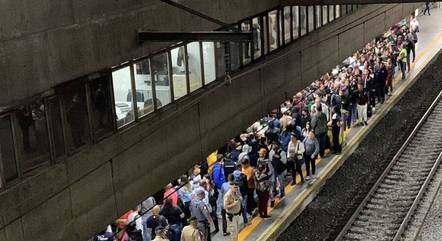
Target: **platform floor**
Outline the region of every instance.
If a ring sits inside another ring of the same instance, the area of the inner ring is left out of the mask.
[[[417,18],[420,24],[419,40],[416,46],[416,59],[412,66],[411,71],[405,80],[400,80],[400,74],[396,76],[394,83],[394,92],[383,105],[377,105],[376,111],[369,120],[369,125],[365,127],[354,127],[348,130],[343,151],[340,155],[331,155],[321,160],[317,160],[317,176],[315,180],[306,181],[303,185],[289,186],[285,187],[286,192],[286,197],[281,200],[276,200],[276,205],[274,209],[270,208],[268,213],[272,216],[269,220],[264,220],[259,217],[255,217],[251,220],[251,224],[242,228],[238,240],[243,241],[274,240],[302,211],[314,198],[324,184],[353,152],[369,132],[398,101],[407,90],[418,78],[420,74],[424,72],[429,63],[438,53],[442,48],[442,15],[442,8],[432,9],[432,16],[418,16]],[[220,231],[217,235],[212,236],[212,240],[217,241],[232,240],[229,236],[224,237]]]

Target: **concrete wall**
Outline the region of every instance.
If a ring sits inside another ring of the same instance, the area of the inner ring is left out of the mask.
[[[134,126],[105,139],[96,145],[86,147],[65,161],[41,170],[37,175],[25,179],[0,194],[0,241],[42,241],[55,240],[72,241],[85,240],[130,208],[165,185],[168,181],[187,171],[194,163],[203,159],[212,151],[245,128],[272,108],[280,104],[286,96],[290,96],[310,83],[364,44],[371,37],[384,31],[387,27],[412,11],[413,5],[370,5],[349,16],[344,17],[299,40],[291,46],[281,50],[261,62],[244,70],[234,77],[230,86],[226,86],[222,83],[215,83],[163,109]],[[93,4],[85,0],[83,4]]]
[[[0,84],[2,88],[0,98],[0,106],[6,105],[18,100],[43,92],[58,84],[113,66],[118,65],[130,59],[146,55],[166,44],[145,44],[141,45],[136,42],[136,31],[140,29],[158,31],[187,31],[212,30],[219,27],[200,18],[156,0],[42,0],[38,1],[28,0],[6,0],[0,2]],[[180,3],[228,23],[234,22],[246,17],[262,12],[279,4],[279,0],[263,0],[258,2],[251,0],[231,1],[217,0],[210,1],[196,0],[181,0]]]

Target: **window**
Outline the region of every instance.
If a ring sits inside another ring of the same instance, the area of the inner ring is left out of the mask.
[[[293,39],[297,39],[299,36],[299,32],[300,24],[299,19],[300,21],[299,8],[298,6],[293,6],[292,9],[292,27]],[[304,22],[305,20],[305,14],[304,16]]]
[[[278,34],[277,15],[278,15],[276,10],[269,12],[268,18],[269,20],[269,37],[270,51],[277,49],[278,45]]]
[[[17,160],[22,164],[21,169],[25,172],[31,171],[42,164],[49,162],[49,143],[46,118],[46,107],[42,99],[38,99],[28,104],[19,106],[15,113],[15,136],[17,152]]]
[[[116,70],[112,72],[113,89],[114,95],[114,100],[116,117],[117,127],[119,128],[134,121],[134,108],[133,104],[132,99],[131,74],[130,68],[131,67],[127,66],[120,69]],[[136,92],[136,96],[137,100],[134,102],[142,102],[145,97],[142,93]]]
[[[334,21],[335,15],[335,7],[334,5],[330,5],[328,6],[329,12],[329,19],[330,23],[332,21]]]
[[[89,81],[89,92],[90,96],[92,121],[92,125],[94,132],[94,136],[97,140],[106,135],[113,132],[114,126],[112,116],[113,110],[112,112],[111,92],[110,73],[107,73],[102,76],[96,78]]]
[[[307,32],[307,7],[305,6],[300,6],[299,9],[300,32],[301,36],[304,36]]]
[[[291,34],[293,30],[292,29],[292,25],[293,23],[291,17],[291,8],[290,6],[286,6],[285,8],[284,6],[283,17],[281,23],[282,23],[284,28],[284,32],[283,30],[285,44],[291,42]]]
[[[171,102],[171,92],[169,78],[169,72],[168,53],[166,52],[153,56],[151,59],[151,66],[153,77],[155,82],[154,86],[157,104],[157,109],[168,104]]]
[[[51,130],[52,138],[51,138],[53,143],[52,145],[54,148],[53,153],[55,157],[60,157],[65,155],[65,142],[64,137],[63,126],[61,117],[60,104],[60,99],[56,96],[48,99],[48,118],[50,121]],[[112,111],[107,115],[111,115]]]
[[[328,22],[328,7],[329,6],[325,5],[323,6],[322,7],[322,25],[326,25]]]
[[[56,91],[58,96],[62,96],[62,106],[65,116],[66,123],[64,125],[66,128],[66,138],[70,153],[74,149],[90,141],[89,123],[88,112],[87,114],[86,95],[84,81],[82,80],[75,80],[61,87]]]
[[[264,48],[263,54],[267,54],[268,53],[270,48],[269,37],[269,28],[270,24],[267,16],[262,16],[262,23],[264,28],[263,29]]]
[[[205,84],[206,84],[210,83],[216,79],[216,74],[215,65],[216,67],[215,58],[215,43],[211,42],[204,42],[202,43],[203,49],[203,58],[204,72],[204,76]]]
[[[335,14],[335,19],[339,18],[340,16],[341,18],[341,13],[342,9],[341,11],[341,5],[335,5],[335,12],[336,16]]]
[[[174,99],[176,100],[182,97],[187,94],[186,70],[185,47],[183,46],[179,46],[181,47],[174,48],[170,51],[171,55],[172,74],[173,86]]]
[[[188,44],[187,43],[188,65],[189,80],[190,86],[190,92],[192,92],[202,87],[202,78],[201,61],[200,42],[192,42]]]
[[[216,62],[215,60],[216,68],[216,77],[218,78],[222,78],[224,77],[226,73],[225,54],[225,45],[224,43],[216,42],[215,45],[215,54]]]
[[[0,178],[0,188],[4,187],[6,183],[14,179],[18,178],[18,171],[14,148],[10,116],[4,116],[0,118],[0,171],[2,176]]]
[[[150,72],[150,61],[148,58],[135,62],[133,66],[135,70],[139,69],[143,69],[142,73],[136,70],[134,75],[135,85],[137,100],[137,107],[138,117],[144,116],[154,111],[155,107],[154,103],[154,99],[152,83],[152,78]],[[132,101],[132,98],[129,99]]]
[[[251,43],[249,42],[243,42],[242,45],[242,61],[243,65],[247,64],[251,62]],[[246,21],[241,23],[241,31],[251,31],[250,22],[249,20]]]
[[[231,65],[231,70],[233,71],[239,69],[240,65],[240,47],[239,49],[240,43],[238,42],[230,42],[230,47]]]
[[[314,29],[315,16],[314,13],[314,6],[308,6],[308,22],[307,20],[308,26],[308,32],[312,32]]]
[[[253,41],[254,55],[254,59],[256,59],[260,57],[261,55],[261,51],[262,45],[261,47],[262,41],[261,43],[262,29],[262,25],[257,17],[252,19],[253,35]]]
[[[317,29],[321,27],[322,21],[322,7],[317,5],[316,7],[315,5],[315,29]]]

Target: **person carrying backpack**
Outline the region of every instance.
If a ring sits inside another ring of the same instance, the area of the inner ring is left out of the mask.
[[[273,193],[276,195],[278,192],[281,199],[282,198],[286,195],[284,190],[285,186],[285,175],[287,167],[287,158],[285,151],[280,148],[280,144],[278,142],[274,142],[272,145],[272,149],[269,154],[269,159],[273,166],[275,174],[274,176],[275,180],[275,184],[273,187]]]

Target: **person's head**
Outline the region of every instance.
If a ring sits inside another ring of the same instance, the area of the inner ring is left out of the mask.
[[[217,162],[223,162],[224,160],[224,156],[221,154],[217,154]]]
[[[320,103],[316,105],[316,112],[319,112],[317,113],[322,112],[322,107],[321,103]]]
[[[237,193],[238,187],[238,183],[237,183],[233,181],[234,182],[230,182],[230,189],[233,193]]]
[[[159,205],[156,205],[151,209],[152,215],[159,215],[161,209]]]
[[[250,162],[248,158],[246,157],[248,156],[244,157],[241,163],[242,167],[240,168],[244,168],[250,166]]]
[[[265,148],[261,148],[258,153],[259,155],[259,157],[264,158],[266,156],[267,152],[267,150]]]
[[[260,171],[260,172],[265,170],[265,166],[266,167],[264,163],[259,163],[257,167],[258,171]]]
[[[196,176],[200,174],[201,170],[199,165],[195,165],[193,168],[192,172],[194,176],[195,175]]]
[[[294,144],[295,143],[298,141],[298,137],[294,134],[292,134],[291,136],[291,140]]]
[[[196,229],[198,225],[198,221],[196,217],[195,216],[191,216],[193,217],[190,217],[189,221],[190,225]]]
[[[279,142],[275,141],[274,141],[272,145],[274,150],[279,150],[280,146]]]
[[[173,201],[171,197],[169,197],[165,200],[164,205],[165,206],[163,207],[168,208],[173,206]]]
[[[165,189],[165,191],[169,190],[169,189],[173,188],[173,185],[170,183],[166,185],[164,189]]]
[[[310,130],[311,129],[311,125],[309,121],[307,121],[306,124],[305,128],[307,129],[305,130]]]
[[[314,139],[315,138],[315,134],[314,131],[309,131],[308,136],[310,139]]]
[[[232,173],[228,175],[227,179],[229,183],[230,183],[234,181],[235,177],[233,173]]]
[[[204,188],[201,187],[196,190],[196,195],[197,199],[202,200],[205,198],[205,192]]]
[[[160,225],[161,226],[156,227],[155,232],[156,236],[158,236],[164,238],[165,238],[166,234],[165,229],[164,227]]]

